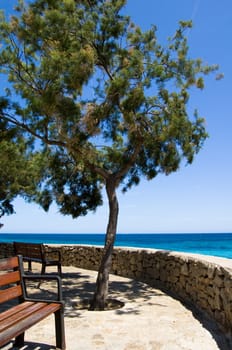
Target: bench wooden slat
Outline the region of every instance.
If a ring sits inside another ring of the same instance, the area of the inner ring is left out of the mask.
[[[58,310],[59,310],[60,306],[59,304],[53,303],[51,304],[46,304],[37,312],[31,314],[17,323],[14,323],[9,327],[5,330],[0,333],[0,346],[1,346],[12,339],[12,338],[16,337],[32,326],[38,322],[42,320],[52,313]]]
[[[1,275],[0,281],[0,285],[1,287],[6,285],[9,284],[17,282],[21,281],[20,280],[20,275],[19,271],[13,271],[11,272],[5,273]]]
[[[1,332],[5,329],[10,327],[11,326],[15,323],[19,322],[26,317],[34,312],[38,312],[43,306],[44,308],[44,303],[38,303],[31,302],[27,303],[26,307],[21,308],[17,307],[21,305],[20,304],[18,305],[14,307],[14,312],[10,315],[7,317],[4,316],[4,312],[3,312],[0,323],[0,332]],[[21,304],[22,306],[24,303]]]
[[[43,245],[40,243],[30,243],[18,242],[14,242],[14,246],[16,250],[17,250],[24,256],[28,256],[32,258],[36,258],[41,259],[41,254]]]
[[[15,268],[18,266],[18,258],[16,257],[11,257],[11,258],[0,260],[0,270],[2,271],[6,270],[4,271]]]
[[[16,298],[22,295],[22,289],[21,285],[17,285],[12,287],[11,287],[7,289],[1,290],[0,291],[0,303],[6,302]]]
[[[12,308],[8,309],[7,310],[2,312],[1,315],[1,319],[0,323],[1,322],[9,317],[9,318],[13,316],[12,315],[16,314],[15,313],[15,312],[19,312],[24,309],[28,307],[31,303],[34,303],[30,301],[26,301],[17,305]]]
[[[16,326],[21,322],[30,316],[31,317],[37,319],[42,319],[48,315],[54,312],[60,308],[60,305],[56,303],[50,304],[42,302],[30,302],[23,308],[19,308],[15,307],[14,310],[15,312],[11,315],[9,317],[5,318],[3,313],[4,320],[0,320],[0,332],[4,331],[7,328],[9,328],[15,324]],[[20,304],[23,305],[24,303]]]

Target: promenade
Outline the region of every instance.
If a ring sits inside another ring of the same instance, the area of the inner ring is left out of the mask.
[[[110,280],[110,297],[125,303],[124,307],[114,310],[99,312],[80,309],[80,300],[91,297],[93,292],[96,278],[96,272],[72,267],[63,267],[63,294],[65,301],[65,325],[67,350],[219,350],[229,350],[222,335],[213,322],[206,319],[201,315],[188,309],[179,302],[161,291],[145,284],[129,279],[111,275]],[[26,343],[22,350],[46,350],[55,349],[54,318],[51,316],[27,331],[25,337]],[[45,284],[42,284],[39,291],[36,287],[31,289],[32,294],[45,293]],[[1,349],[13,349],[12,342]],[[55,286],[50,285],[51,292]]]

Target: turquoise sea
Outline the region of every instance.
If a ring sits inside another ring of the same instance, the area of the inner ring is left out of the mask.
[[[149,248],[160,249],[183,252],[187,252],[207,255],[223,257],[232,259],[232,233],[220,233],[176,234],[147,234],[143,233],[139,234],[132,234],[118,234],[115,245],[117,246],[128,247]],[[27,234],[0,234],[0,242],[10,242],[14,241],[59,244],[77,244],[100,245],[104,245],[104,234]]]

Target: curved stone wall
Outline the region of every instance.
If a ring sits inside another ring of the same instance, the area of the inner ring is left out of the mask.
[[[232,259],[227,259],[190,254],[185,254],[173,252],[156,250],[125,248],[115,248],[113,257],[111,273],[139,280],[154,286],[168,290],[179,298],[195,306],[205,312],[218,323],[225,333],[232,347]],[[102,253],[102,248],[95,246],[65,245],[60,246],[48,245],[61,251],[62,259],[62,265],[70,266],[70,265],[86,269],[98,270]],[[4,243],[0,245],[0,256],[5,257],[12,254],[12,245]]]

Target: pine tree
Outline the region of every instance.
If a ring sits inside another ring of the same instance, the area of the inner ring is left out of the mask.
[[[117,189],[121,188],[125,192],[134,185],[138,185],[142,176],[150,180],[160,173],[169,174],[178,170],[184,159],[190,164],[202,146],[207,136],[203,120],[197,113],[189,115],[188,102],[192,88],[204,89],[204,77],[217,67],[204,65],[200,59],[189,58],[188,44],[185,32],[192,26],[191,22],[181,22],[173,36],[164,46],[158,42],[155,25],[145,32],[135,25],[128,16],[122,15],[122,10],[126,4],[126,0],[32,0],[27,6],[21,0],[17,8],[18,14],[13,16],[7,21],[2,15],[0,23],[0,36],[3,43],[0,56],[1,73],[7,75],[10,86],[8,93],[12,103],[1,113],[1,119],[24,130],[38,140],[37,147],[43,153],[44,167],[43,185],[32,198],[47,210],[53,201],[57,203],[61,213],[77,217],[97,208],[102,202],[102,187],[105,187],[109,205],[109,215],[102,261],[99,268],[95,294],[91,305],[91,309],[104,309],[107,301],[109,273],[117,227],[119,206],[117,198]]]

